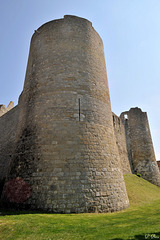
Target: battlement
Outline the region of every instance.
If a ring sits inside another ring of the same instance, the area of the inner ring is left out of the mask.
[[[6,113],[14,107],[14,102],[10,101],[10,102],[6,108],[6,106],[2,104],[1,106],[0,104],[0,117]]]

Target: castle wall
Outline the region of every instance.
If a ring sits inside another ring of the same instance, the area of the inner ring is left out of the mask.
[[[12,102],[6,107],[0,104],[0,191],[3,189],[1,201],[6,207],[38,209],[59,213],[82,212],[111,212],[123,209],[129,206],[123,175],[127,173],[140,173],[143,178],[160,187],[160,174],[154,153],[147,115],[138,108],[132,108],[128,111],[121,114],[120,118],[111,111],[110,101],[102,41],[90,22],[84,19],[73,16],[65,16],[64,19],[52,21],[41,26],[32,37],[24,87],[23,91],[19,98],[18,106],[12,109]],[[3,187],[6,178],[5,187]]]
[[[129,158],[133,165],[134,172],[136,173],[140,173],[144,179],[145,179],[156,185],[160,186],[160,174],[155,157],[152,140],[151,137],[147,115],[144,111],[143,113],[140,108],[132,108],[127,112],[123,112],[120,116],[125,126],[126,132],[126,137],[129,155]]]
[[[3,187],[4,181],[8,172],[11,160],[11,157],[13,153],[15,146],[16,135],[16,131],[18,124],[18,107],[16,106],[11,110],[6,113],[2,116],[0,118],[0,196]]]
[[[160,172],[160,161],[158,159],[157,164]]]
[[[121,166],[123,173],[123,174],[132,173],[131,169],[131,165],[128,156],[127,145],[126,141],[125,130],[124,126],[121,120],[116,114],[112,113],[113,117],[113,121],[114,131],[116,139],[116,143],[117,145],[120,158]]]
[[[73,16],[65,16],[64,19],[52,21],[40,27],[32,37],[29,57],[24,88],[19,101],[19,124],[17,130],[17,139],[15,151],[12,156],[13,160],[13,164],[7,180],[20,179],[29,185],[31,193],[23,202],[16,202],[12,197],[12,201],[3,193],[2,201],[10,206],[19,207],[28,207],[34,209],[42,209],[47,211],[68,213],[73,212],[110,212],[120,210],[126,208],[129,204],[120,163],[119,155],[116,144],[113,127],[113,122],[111,110],[102,40],[94,29],[89,21]]]

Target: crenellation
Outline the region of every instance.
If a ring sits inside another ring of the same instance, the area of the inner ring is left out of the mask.
[[[14,102],[10,101],[10,102],[7,107],[5,105],[1,104],[0,107],[0,117],[9,111],[14,107]]]

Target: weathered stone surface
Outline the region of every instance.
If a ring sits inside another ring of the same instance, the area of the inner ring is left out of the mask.
[[[132,109],[128,112],[122,113],[120,118],[111,112],[110,101],[102,40],[88,20],[72,16],[66,16],[62,19],[52,21],[41,26],[34,34],[32,38],[23,92],[20,96],[18,106],[8,111],[12,104],[6,108],[1,105],[0,114],[5,114],[0,117],[0,181],[2,194],[1,201],[3,206],[18,208],[40,209],[46,211],[61,213],[100,212],[112,212],[127,208],[129,204],[123,177],[123,173],[141,173],[143,177],[154,184],[159,185],[159,173],[155,158],[146,114],[139,109]],[[127,113],[128,120],[124,119]]]
[[[123,112],[120,116],[125,126],[126,134],[126,138],[128,150],[128,153],[130,162],[132,162],[133,166],[133,172],[136,173],[140,173],[144,179],[145,179],[156,185],[160,186],[160,173],[156,162],[154,150],[151,136],[149,126],[148,120],[146,112],[142,112],[140,108],[132,108],[127,112]]]
[[[126,208],[129,204],[123,177],[120,165],[119,154],[117,148],[114,134],[107,79],[102,40],[93,28],[91,23],[84,19],[72,16],[65,16],[64,19],[52,21],[40,27],[32,37],[31,45],[24,88],[19,100],[19,124],[17,130],[16,146],[12,158],[12,166],[7,180],[20,178],[27,182],[31,188],[31,196],[23,203],[13,203],[8,200],[3,191],[2,201],[9,206],[22,207],[27,207],[35,209],[42,209],[46,211],[70,213],[68,212],[110,212],[120,210]]]
[[[129,160],[128,156],[127,145],[125,132],[125,128],[123,123],[121,119],[116,115],[113,113],[112,112],[113,117],[113,121],[114,131],[116,139],[116,143],[117,145],[120,158],[121,166],[123,173],[123,174],[132,173],[132,164]]]
[[[16,131],[18,124],[18,106],[16,106],[16,107],[9,111],[7,113],[0,117],[0,196],[2,191],[2,190],[5,179],[11,162],[13,152],[15,147],[16,135]]]
[[[157,160],[157,164],[160,172],[160,160]]]

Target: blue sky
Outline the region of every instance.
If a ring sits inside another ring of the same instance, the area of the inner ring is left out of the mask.
[[[111,99],[112,111],[118,115],[122,112],[128,110],[132,107],[139,107],[148,114],[152,137],[157,159],[160,159],[160,111],[159,107],[160,99],[160,6],[160,0],[42,0],[4,0],[0,0],[0,89],[0,104],[8,105],[11,100],[17,104],[19,96],[23,87],[31,37],[35,30],[44,23],[51,20],[61,18],[66,14],[75,15],[86,18],[92,22],[95,29],[100,35],[104,44],[107,72]]]

